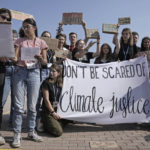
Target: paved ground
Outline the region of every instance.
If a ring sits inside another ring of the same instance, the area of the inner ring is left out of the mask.
[[[27,140],[26,136],[27,136],[25,125],[26,116],[24,115],[23,131],[22,135],[21,148],[19,149],[26,150],[150,150],[150,125],[146,124],[131,124],[109,125],[106,126],[96,125],[79,123],[75,124],[70,124],[64,129],[64,133],[61,137],[57,138],[51,136],[45,133],[38,133],[43,137],[44,141],[45,142],[38,143]],[[9,101],[5,106],[4,113],[4,117],[1,134],[5,137],[6,143],[5,145],[0,147],[0,150],[3,149],[13,149],[11,146],[12,139],[13,133],[10,128],[8,128],[9,106]]]

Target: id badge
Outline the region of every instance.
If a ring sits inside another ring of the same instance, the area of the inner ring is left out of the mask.
[[[53,108],[57,108],[57,106],[58,102],[56,101],[54,101],[53,104]]]

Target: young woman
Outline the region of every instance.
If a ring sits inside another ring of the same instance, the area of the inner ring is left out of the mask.
[[[34,130],[35,128],[36,110],[36,106],[39,93],[40,85],[40,63],[45,64],[47,63],[46,52],[48,47],[44,40],[37,38],[37,28],[36,23],[33,19],[29,18],[28,18],[23,21],[22,26],[23,30],[22,37],[24,38],[20,38],[15,42],[16,48],[16,53],[18,58],[18,62],[15,70],[13,86],[14,92],[14,105],[13,124],[14,136],[12,146],[15,147],[20,147],[21,132],[22,118],[22,113],[24,112],[25,92],[26,90],[27,92],[27,125],[28,139],[33,140],[37,142],[41,142],[42,138],[38,136]],[[35,60],[31,59],[25,60],[21,60],[22,52],[28,50],[33,51],[31,50],[37,51],[35,55]]]
[[[50,68],[52,64],[55,59],[54,56],[55,52],[50,49],[48,49],[46,54],[47,56],[47,64],[42,65],[41,68],[40,72],[41,76],[41,85],[42,83],[45,79],[49,77],[50,69]],[[41,87],[40,90],[38,100],[36,107],[37,112],[36,121],[36,127],[37,131],[42,132],[43,130],[41,126],[41,122],[40,115],[41,108],[42,94]],[[51,39],[51,33],[48,31],[43,31],[41,35],[41,39],[42,37],[46,37],[47,39]]]
[[[74,50],[72,54],[73,60],[85,63],[90,63],[90,59],[94,59],[92,58],[99,56],[100,52],[100,48],[99,46],[100,42],[100,38],[98,38],[97,41],[97,50],[94,54],[94,52],[88,52],[88,49],[93,46],[96,42],[91,41],[88,45],[89,46],[85,47],[85,43],[83,39],[82,41],[81,39],[77,41],[76,45],[76,49]]]
[[[42,119],[44,126],[45,130],[49,133],[57,137],[62,135],[63,131],[63,129],[62,128],[65,123],[65,120],[61,119],[61,117],[56,113],[57,109],[57,104],[59,100],[60,95],[62,87],[62,70],[60,66],[56,64],[53,64],[50,69],[50,75],[49,79],[45,80],[42,85],[43,96],[44,102],[43,100],[42,111]]]
[[[118,34],[115,34],[114,38],[114,42],[115,46],[116,46],[114,51],[120,61],[132,59],[134,54],[133,53],[133,39],[131,30],[128,28],[124,28],[122,31],[122,35],[120,41],[120,43],[118,39]]]
[[[106,43],[105,43],[101,46],[101,50],[100,54],[95,60],[94,64],[98,64],[107,63],[111,62],[115,60],[112,53],[112,49],[111,49],[110,45],[109,45]]]
[[[9,58],[4,57],[0,57],[0,129],[1,127],[2,122],[3,106],[3,102],[2,102],[4,87],[5,80],[5,76],[6,68],[5,68],[7,61],[8,63]],[[10,22],[12,18],[10,10],[9,10],[5,8],[0,8],[0,22]],[[1,145],[5,144],[5,140],[0,134],[0,145]],[[12,59],[12,61],[16,62],[17,61],[16,59]]]
[[[150,51],[150,37],[145,37],[142,39],[141,46],[141,51]]]

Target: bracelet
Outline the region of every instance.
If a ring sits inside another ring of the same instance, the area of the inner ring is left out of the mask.
[[[53,112],[49,112],[52,114],[56,111],[51,111]]]

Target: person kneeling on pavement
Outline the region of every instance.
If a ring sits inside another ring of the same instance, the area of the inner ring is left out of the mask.
[[[56,113],[57,109],[57,103],[58,103],[61,92],[63,82],[62,79],[62,70],[60,66],[56,64],[53,64],[50,69],[50,77],[43,82],[42,87],[43,99],[42,110],[41,115],[44,127],[44,130],[49,133],[57,137],[61,136],[63,132],[63,128],[64,126],[67,122],[67,120],[61,119],[61,117]]]

